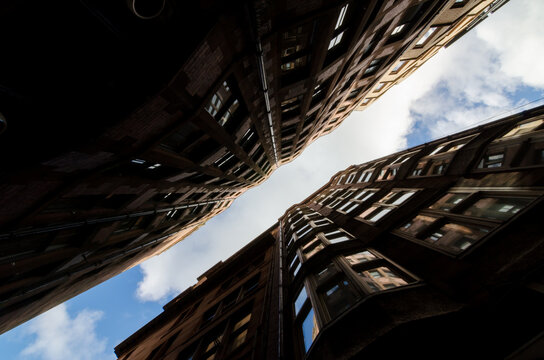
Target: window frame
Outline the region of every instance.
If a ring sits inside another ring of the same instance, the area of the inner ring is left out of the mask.
[[[515,188],[503,190],[482,190],[478,188],[460,187],[453,187],[442,193],[428,206],[418,211],[416,215],[405,221],[392,231],[392,233],[403,238],[455,258],[467,256],[485,243],[491,237],[505,226],[542,201],[543,192],[538,190],[520,190]],[[467,247],[458,251],[448,250],[447,246],[440,246],[426,241],[426,235],[440,229],[448,223],[457,224],[464,226],[481,227],[486,227],[490,230],[484,235],[479,237],[471,244]],[[465,215],[462,213],[480,200],[487,197],[496,198],[526,198],[533,199],[511,216],[503,220],[490,218]],[[430,207],[436,204],[449,193],[454,194],[469,194],[463,200],[457,203],[448,210],[432,209]],[[419,215],[435,218],[434,222],[420,229],[414,235],[402,229]]]

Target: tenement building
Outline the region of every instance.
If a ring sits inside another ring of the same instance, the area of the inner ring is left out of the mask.
[[[2,171],[0,189],[0,329],[1,333],[172,246],[230,205],[233,200],[249,188],[263,182],[275,169],[298,156],[309,143],[336,128],[357,105],[391,86],[391,67],[403,78],[457,34],[504,1],[479,0],[255,1],[200,1],[148,0],[102,1],[96,0],[48,2],[33,0],[29,2],[5,1],[0,6],[0,26],[3,34],[14,34],[2,40],[3,64],[0,70],[0,147]],[[406,59],[422,58],[399,66]]]
[[[277,223],[229,259],[216,265],[199,278],[199,282],[168,303],[161,314],[115,348],[119,359],[354,359],[425,358],[534,359],[544,357],[544,242],[540,224],[544,205],[544,106],[340,171],[324,186],[304,201],[289,208]]]

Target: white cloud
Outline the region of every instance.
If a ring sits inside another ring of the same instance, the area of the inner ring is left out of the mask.
[[[71,318],[68,312],[65,304],[61,304],[36,318],[29,323],[27,330],[27,335],[35,336],[34,341],[29,344],[21,353],[23,358],[50,360],[88,360],[113,358],[113,354],[109,356],[105,353],[107,343],[106,339],[98,339],[95,330],[96,322],[102,318],[103,314],[101,311],[93,311],[85,309],[77,314],[75,318]]]
[[[492,15],[493,25],[484,22],[477,29],[478,36],[498,51],[501,71],[510,76],[521,78],[524,83],[530,86],[544,87],[544,68],[541,61],[544,57],[544,23],[542,19],[544,12],[544,2],[532,0],[516,0],[509,3]]]
[[[141,264],[143,279],[138,285],[137,294],[140,299],[164,302],[167,296],[175,295],[196,282],[196,277],[219,261],[228,257],[274,223],[288,207],[302,200],[323,185],[337,172],[351,165],[365,162],[407,148],[407,135],[412,132],[416,123],[426,139],[441,137],[474,125],[516,105],[517,100],[512,99],[516,91],[523,85],[544,86],[544,77],[539,62],[542,56],[526,55],[543,53],[541,17],[544,13],[544,2],[531,0],[525,1],[517,0],[509,3],[452,46],[441,51],[408,79],[393,88],[363,112],[355,112],[334,132],[315,141],[295,161],[280,168],[266,182],[242,195],[227,211],[211,220],[201,229],[168,251]],[[534,57],[529,66],[525,57]]]

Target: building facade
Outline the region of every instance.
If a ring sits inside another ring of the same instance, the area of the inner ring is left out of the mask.
[[[494,1],[458,0],[347,1],[247,2],[204,1],[189,3],[170,0],[113,2],[92,0],[46,4],[38,0],[23,4],[12,0],[0,6],[0,26],[5,34],[18,34],[4,41],[5,64],[0,71],[0,118],[2,175],[0,189],[0,333],[11,328],[172,246],[229,206],[241,193],[265,180],[273,170],[298,156],[310,142],[336,128],[367,95],[401,57],[418,57],[412,50],[424,37],[433,49],[418,61],[418,65],[444,43],[445,28],[427,37],[427,29],[445,21],[459,31]]]
[[[223,264],[217,265],[201,277],[197,285],[181,294],[165,307],[164,312],[118,346],[115,351],[120,359],[278,359],[441,358],[490,358],[531,359],[544,357],[544,312],[541,305],[544,299],[544,239],[540,225],[544,203],[544,106],[537,108],[344,170],[304,201],[289,208],[277,223]],[[243,296],[244,282],[260,273],[254,295]],[[248,298],[255,298],[265,296],[250,314],[241,310]],[[235,274],[239,271],[248,275],[238,278]]]

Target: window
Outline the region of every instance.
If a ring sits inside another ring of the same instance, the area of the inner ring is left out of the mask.
[[[356,173],[354,172],[352,173],[350,173],[346,181],[346,183],[353,183],[354,179],[355,179]]]
[[[307,292],[305,287],[303,286],[300,290],[298,294],[294,303],[295,317],[299,313],[301,309],[305,302],[308,298]]]
[[[428,161],[429,160],[419,161],[412,173],[412,176],[422,176],[426,174],[427,164],[430,162]]]
[[[453,4],[452,8],[460,8],[465,6],[468,1],[469,0],[455,0],[454,4]]]
[[[371,178],[374,171],[374,169],[367,169],[369,170],[365,170],[361,175],[358,181],[359,182],[369,182],[370,178]]]
[[[405,60],[401,60],[392,68],[391,73],[394,74],[398,73],[406,63],[406,61]]]
[[[324,268],[317,273],[316,272],[316,277],[318,281],[321,281],[328,278],[334,274],[338,272],[338,270],[335,264],[331,262]]]
[[[326,305],[329,315],[333,319],[349,308],[358,300],[358,296],[351,286],[346,278],[342,276],[334,282],[330,283],[320,294]]]
[[[298,44],[296,45],[287,47],[281,50],[281,57],[286,57],[298,52],[303,49],[302,45]]]
[[[397,35],[401,33],[402,31],[406,26],[406,24],[402,24],[394,28],[393,33],[392,31],[391,35]]]
[[[209,360],[214,359],[222,343],[224,329],[220,329],[215,331],[214,333],[208,336],[204,343],[203,359]]]
[[[351,189],[350,190],[346,190],[338,194],[337,195],[335,199],[328,204],[328,206],[332,208],[336,208],[337,207],[347,199],[349,199],[355,191],[356,190]]]
[[[347,261],[352,265],[355,265],[374,260],[378,259],[377,258],[377,257],[368,251],[363,251],[347,256],[346,257]]]
[[[285,100],[281,102],[280,106],[282,113],[288,112],[296,109],[300,107],[300,97],[294,97]]]
[[[317,336],[319,332],[319,328],[317,322],[314,311],[311,307],[303,321],[301,326],[305,352],[307,352],[311,346],[314,340]]]
[[[428,172],[429,175],[440,175],[444,174],[445,171],[450,162],[450,159],[446,159],[442,160],[432,161],[430,165],[430,169]]]
[[[358,216],[359,217],[368,221],[373,222],[377,222],[385,216],[396,208],[404,203],[417,192],[414,190],[394,190],[375,203],[369,208]]]
[[[423,46],[437,29],[437,27],[430,27],[426,33],[419,39],[415,45],[417,47]]]
[[[413,279],[398,268],[392,265],[379,254],[373,250],[368,249],[346,256],[345,258],[349,264],[360,278],[366,293],[368,294],[406,285],[414,281]]]
[[[457,254],[467,249],[486,235],[526,207],[534,200],[535,196],[527,196],[501,195],[497,193],[472,193],[465,191],[455,191],[446,194],[433,204],[397,230],[401,232],[451,253]]]
[[[251,312],[248,313],[244,312],[233,319],[234,324],[232,330],[231,351],[237,348],[245,342],[247,336],[248,330],[248,325],[251,319]]]
[[[338,35],[331,39],[328,46],[328,50],[332,49],[333,48],[338,45],[341,41],[344,33],[345,31],[342,32],[338,34]]]
[[[285,72],[292,70],[296,68],[300,68],[306,65],[306,61],[307,57],[303,56],[298,58],[293,61],[286,62],[281,65],[281,70]]]
[[[231,168],[238,160],[230,151],[227,151],[227,153],[213,163],[218,168],[222,170],[226,170]]]
[[[374,92],[378,92],[379,91],[384,87],[386,83],[382,82],[380,82],[375,88]]]
[[[428,208],[432,209],[445,211],[449,211],[465,199],[471,194],[469,193],[448,193],[435,203]]]
[[[495,154],[489,154],[484,156],[480,162],[478,166],[478,168],[494,168],[503,167],[504,153],[497,153]]]
[[[440,144],[435,147],[433,151],[419,161],[412,172],[412,176],[433,176],[444,175],[456,152],[462,148],[472,140],[477,135],[472,135],[466,137]]]
[[[300,240],[314,229],[309,225],[311,224],[306,224],[306,225],[297,231],[296,232],[297,235]]]
[[[478,200],[464,211],[463,215],[473,216],[488,219],[507,220],[528,205],[534,198],[520,197],[508,197],[484,196]]]
[[[311,241],[302,248],[302,252],[305,258],[308,259],[325,247],[319,238],[317,238]]]
[[[283,33],[283,36],[284,40],[290,40],[288,41],[296,40],[298,36],[299,36],[302,34],[303,30],[302,26],[299,26]]]
[[[250,279],[244,283],[243,288],[244,295],[246,295],[250,293],[258,287],[259,283],[260,274],[257,274]]]
[[[338,211],[345,213],[349,213],[355,209],[359,206],[359,203],[351,201],[349,201],[337,209],[339,210]]]
[[[350,240],[352,240],[352,237],[347,235],[346,233],[340,230],[335,230],[330,232],[324,233],[324,235],[329,242],[333,244]]]
[[[380,66],[383,62],[385,58],[386,57],[382,57],[382,58],[375,59],[371,61],[369,65],[364,72],[364,75],[369,75],[373,74],[378,70]]]
[[[230,118],[231,118],[233,114],[236,110],[238,108],[239,104],[238,100],[236,99],[231,105],[228,110],[224,113],[220,120],[218,121],[221,126],[225,126],[225,125]]]
[[[314,225],[313,227],[315,228],[322,227],[332,224],[330,223],[332,222],[325,218],[324,218],[317,220],[313,221]]]
[[[490,231],[490,227],[453,223],[446,223],[437,230],[428,235],[424,240],[431,243],[436,243],[437,246],[447,248],[447,249],[456,253],[466,249]]]
[[[214,319],[219,307],[219,303],[218,303],[206,311],[203,316],[203,321],[202,326],[204,326],[206,325]]]
[[[373,195],[377,192],[377,190],[371,189],[364,189],[358,191],[354,193],[350,200],[338,208],[338,211],[345,213],[349,213],[356,209],[361,204],[367,200]],[[353,190],[347,197],[345,198],[349,198],[353,194]]]
[[[225,101],[229,98],[231,94],[231,90],[227,82],[225,80],[220,87],[212,97],[205,109],[212,117],[215,117],[223,105]]]
[[[514,128],[504,135],[501,137],[504,138],[511,137],[520,135],[528,133],[538,129],[542,129],[544,126],[544,119],[537,119],[539,120],[534,120],[526,122],[518,123]]]
[[[335,26],[335,30],[336,30],[343,24],[346,12],[349,4],[345,4],[341,9]]]
[[[397,287],[407,285],[407,281],[398,275],[393,272],[389,267],[381,266],[381,267],[365,270],[358,273],[362,278],[364,283],[367,287],[370,292],[374,292],[386,290]]]

